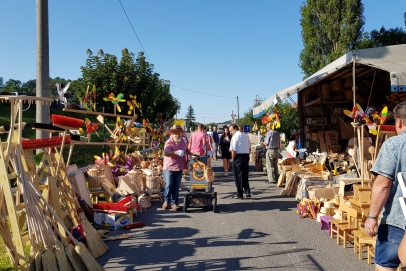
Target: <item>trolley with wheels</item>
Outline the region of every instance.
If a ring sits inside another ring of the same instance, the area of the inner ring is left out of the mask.
[[[217,194],[214,190],[213,186],[214,174],[210,166],[210,158],[192,155],[190,161],[190,183],[188,191],[184,199],[184,211],[187,212],[191,208],[204,208],[213,210],[213,212],[218,212],[217,199]]]

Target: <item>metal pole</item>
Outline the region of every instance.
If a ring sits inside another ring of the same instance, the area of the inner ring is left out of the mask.
[[[36,0],[36,58],[37,62],[36,69],[36,97],[50,97],[49,80],[49,36],[48,13],[48,0]],[[49,124],[50,122],[50,106],[45,104],[37,103],[36,106],[36,122],[40,123]],[[43,130],[38,129],[36,132],[36,137],[41,138],[46,137],[47,132]]]
[[[239,100],[237,95],[237,125],[239,125]]]

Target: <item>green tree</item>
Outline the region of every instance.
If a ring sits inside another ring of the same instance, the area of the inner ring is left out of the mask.
[[[21,90],[22,82],[20,80],[10,79],[9,80],[5,82],[5,84],[3,88],[3,91],[8,92],[20,92]]]
[[[284,132],[287,137],[290,135],[290,131],[293,129],[298,129],[299,125],[299,117],[297,107],[292,105],[290,102],[286,101],[277,104],[277,111],[279,112],[281,125],[280,132]]]
[[[402,44],[406,44],[406,33],[403,29],[399,27],[393,28],[386,30],[383,25],[380,30],[373,30],[370,32],[365,32],[361,40],[356,44],[355,48],[357,49],[372,48],[385,46]]]
[[[302,17],[300,21],[302,28],[302,36],[304,47],[300,54],[299,64],[305,76],[305,78],[316,72],[342,55],[353,49],[356,43],[361,37],[365,19],[363,15],[364,7],[361,0],[306,0],[302,5],[300,10]]]
[[[196,118],[195,117],[195,113],[193,108],[192,105],[190,105],[187,110],[187,112],[185,117],[186,127],[188,131],[190,128],[194,129],[196,125],[195,122]]]
[[[138,53],[136,60],[133,54],[125,48],[122,51],[122,55],[119,61],[116,56],[106,53],[101,50],[95,56],[89,48],[87,51],[88,56],[85,66],[81,67],[82,73],[82,77],[72,83],[74,89],[79,100],[83,101],[88,86],[96,85],[96,110],[100,111],[103,106],[106,112],[113,112],[113,104],[102,99],[112,93],[117,96],[120,92],[124,95],[124,99],[132,100],[131,95],[136,96],[136,101],[142,105],[141,110],[135,109],[136,113],[139,115],[138,120],[143,119],[154,120],[159,113],[168,118],[172,118],[177,113],[180,108],[180,103],[170,93],[170,81],[160,79],[159,74],[153,71],[154,66],[147,62],[143,52]],[[126,114],[128,110],[128,105],[124,103],[119,103],[122,110],[121,114]]]
[[[36,79],[32,79],[22,84],[21,91],[27,94],[35,94],[36,92]]]

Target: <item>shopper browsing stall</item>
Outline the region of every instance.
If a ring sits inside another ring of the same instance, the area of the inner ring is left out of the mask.
[[[189,151],[184,140],[182,139],[183,129],[178,125],[174,125],[168,132],[170,135],[169,139],[165,142],[164,149],[164,154],[163,171],[165,186],[164,201],[162,208],[167,209],[178,210],[178,204],[179,190],[181,182],[182,176],[182,171],[187,168],[186,161],[186,156]]]
[[[272,124],[270,121],[266,126],[267,131],[266,136],[262,145],[267,147],[265,148],[267,149],[266,156],[266,166],[267,170],[268,180],[266,183],[276,183],[279,177],[278,166],[278,156],[279,152],[278,151],[280,147],[280,136],[279,132],[276,131],[272,129],[271,130]]]
[[[395,123],[397,135],[388,139],[383,143],[371,172],[376,176],[372,189],[371,202],[368,217],[365,223],[365,229],[370,236],[377,235],[376,244],[375,256],[374,260],[378,270],[394,270],[399,266],[400,262],[398,255],[398,247],[405,233],[406,220],[403,214],[398,198],[403,196],[397,175],[398,172],[406,173],[406,100],[397,105],[393,111],[395,119]],[[376,233],[375,228],[378,223],[378,217],[382,210],[382,215],[379,226]]]

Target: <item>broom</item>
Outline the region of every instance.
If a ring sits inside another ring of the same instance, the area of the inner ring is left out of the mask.
[[[56,243],[57,241],[50,224],[49,225],[43,209],[39,200],[34,193],[29,184],[33,187],[35,187],[30,178],[24,170],[21,159],[21,148],[15,148],[11,153],[11,163],[18,173],[17,179],[22,185],[24,196],[25,205],[31,207],[27,209],[27,223],[31,236],[39,236],[46,249],[43,254],[42,251],[38,251],[35,256],[35,262],[36,270],[43,270],[48,271],[59,270],[57,261],[51,244],[52,242]],[[47,203],[45,199],[42,197],[43,202]],[[37,238],[37,244],[39,244],[38,240]]]
[[[87,246],[89,250],[95,258],[97,258],[103,255],[108,249],[108,247],[99,236],[97,232],[94,227],[90,224],[85,215],[83,212],[79,212],[79,215],[83,229],[86,235],[86,238],[89,238],[89,242],[87,242]]]
[[[59,270],[73,271],[71,270],[78,271],[87,270],[86,264],[85,264],[72,245],[67,242],[60,232],[58,227],[56,226],[56,222],[50,218],[51,216],[49,212],[47,212],[47,216],[49,217],[51,222],[53,225],[57,235],[61,238],[63,245],[58,242],[56,246],[55,255],[57,258]],[[43,209],[48,210],[54,215],[54,218],[59,219],[55,214],[53,210],[48,208]],[[64,228],[67,233],[69,233],[69,230],[65,224]],[[65,219],[65,223],[68,222],[68,219]],[[46,202],[47,207],[50,205]]]
[[[68,259],[66,254],[65,253],[63,245],[57,240],[55,236],[56,234],[61,240],[65,240],[63,236],[61,234],[57,225],[55,221],[52,217],[47,206],[43,206],[43,209],[50,223],[55,231],[55,235],[54,235],[52,231],[53,240],[55,245],[55,249],[54,251],[56,259],[56,260],[59,270],[68,271],[73,271],[73,268]]]
[[[62,226],[65,230],[68,235],[72,240],[73,244],[74,242],[76,252],[77,252],[89,271],[95,271],[104,270],[97,262],[93,256],[82,242],[77,242],[75,238],[71,235],[69,231],[61,220],[56,214],[54,210],[51,208],[49,204],[35,186],[32,182],[29,183],[33,189],[44,202],[47,206],[52,214],[55,218]]]

